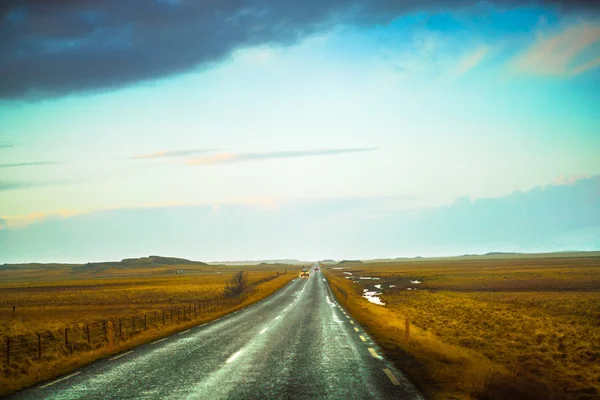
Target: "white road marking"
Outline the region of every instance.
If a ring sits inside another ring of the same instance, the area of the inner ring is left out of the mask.
[[[381,358],[376,352],[373,348],[368,348],[368,349],[370,353],[374,358],[379,358],[377,359]]]
[[[169,338],[165,338],[158,340],[151,343],[152,344],[156,344],[164,341],[168,339]]]
[[[116,360],[126,355],[133,353],[133,350],[131,350],[127,352],[119,355],[109,359],[112,360],[110,361]]]
[[[188,330],[178,333],[180,335],[187,333],[191,331],[191,329],[188,329]]]
[[[361,340],[361,341],[366,342],[366,340],[364,336],[363,335],[359,335],[359,336]]]
[[[359,332],[359,329],[356,327],[354,327],[355,332]]]
[[[350,316],[348,315],[345,316],[349,319],[350,319]]]
[[[239,350],[229,357],[226,361],[226,363],[230,363],[232,362],[242,354],[243,350]]]
[[[268,329],[269,328],[264,328],[260,333],[260,334],[264,334]]]
[[[392,384],[397,386],[401,385],[401,384],[397,378],[395,376],[390,370],[386,368],[387,369],[383,369],[384,372],[388,377],[392,383]]]
[[[280,315],[276,317],[275,318],[276,321],[278,319],[281,318],[281,315]]]
[[[354,321],[350,320],[349,322],[352,324],[354,324]]]
[[[284,312],[287,312],[288,310],[288,308],[284,309]]]
[[[59,379],[39,387],[42,388],[42,389],[53,385],[62,381],[70,378],[80,374],[82,372],[77,372],[75,373],[74,373]]]

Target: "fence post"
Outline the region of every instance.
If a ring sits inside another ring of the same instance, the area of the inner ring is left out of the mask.
[[[7,336],[7,345],[6,360],[7,366],[10,366],[10,337]]]
[[[144,314],[144,330],[147,330],[147,314]]]
[[[154,325],[158,324],[156,323],[157,319],[156,316],[156,312],[154,309],[153,314],[153,319]]]
[[[123,337],[122,336],[122,322],[120,317],[119,319],[119,338]]]
[[[13,310],[13,314],[17,313],[16,312],[16,306],[12,306]]]
[[[89,345],[91,342],[90,335],[89,324],[86,324],[87,341]]]
[[[162,316],[163,326],[165,323],[165,312],[163,308],[162,312]]]
[[[42,349],[41,348],[41,337],[40,333],[37,333],[38,343],[38,360],[41,360]]]
[[[109,349],[111,350],[113,349],[114,339],[114,330],[113,323],[111,320],[107,320],[109,321],[106,321],[107,331],[107,338]]]
[[[133,332],[135,333],[135,316],[133,316],[132,319]]]
[[[406,317],[405,322],[405,340],[407,341],[409,340],[410,332],[410,318],[408,317]]]
[[[186,313],[186,308],[184,304],[183,309],[183,319],[185,319]]]
[[[65,346],[67,349],[68,351],[68,328],[65,328]]]

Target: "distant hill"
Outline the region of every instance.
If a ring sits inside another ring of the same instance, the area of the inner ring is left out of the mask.
[[[272,260],[257,260],[235,261],[216,261],[207,263],[210,265],[233,265],[231,266],[240,265],[260,265],[262,264],[277,265],[281,264],[286,265],[302,265],[311,264],[308,262],[295,259],[274,259]]]
[[[361,264],[364,262],[360,260],[343,260],[339,262],[338,261],[338,265],[342,264],[357,263]]]
[[[209,264],[197,261],[192,261],[185,259],[172,257],[150,256],[146,257],[129,259],[124,259],[119,262],[110,262],[88,263],[74,267],[72,271],[100,271],[112,268],[120,269],[141,268],[148,268],[178,265],[206,266]]]

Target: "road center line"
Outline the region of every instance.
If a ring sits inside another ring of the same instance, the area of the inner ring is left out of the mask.
[[[165,338],[158,340],[151,343],[152,344],[157,344],[164,341],[168,339],[169,338]]]
[[[182,335],[191,331],[191,328],[187,330],[179,333],[177,334]]]
[[[392,384],[397,386],[401,385],[401,384],[397,378],[395,376],[389,369],[386,368],[382,370],[384,371],[384,372],[388,377],[392,383]]]
[[[359,332],[359,329],[356,327],[354,327],[355,332]]]
[[[349,324],[354,324],[354,321],[352,320],[348,321],[351,323]]]
[[[80,374],[82,372],[77,372],[67,376],[54,381],[50,383],[44,385],[39,388],[43,388],[42,389],[53,385],[62,381],[70,378]]]
[[[364,336],[363,335],[359,335],[359,336],[361,340],[361,341],[366,342],[366,340]]]
[[[239,350],[232,355],[226,360],[226,363],[230,363],[232,362],[242,354],[243,350]]]
[[[126,355],[133,353],[133,350],[131,350],[127,352],[119,355],[109,359],[112,361],[116,360]]]

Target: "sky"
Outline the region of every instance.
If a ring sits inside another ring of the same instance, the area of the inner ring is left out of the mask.
[[[281,2],[272,0],[215,2],[174,0],[74,1],[9,0],[0,6],[0,263],[102,261],[159,254],[206,261],[297,258],[302,260],[431,256],[510,251],[600,250],[600,7],[596,1],[559,1],[381,0]]]

